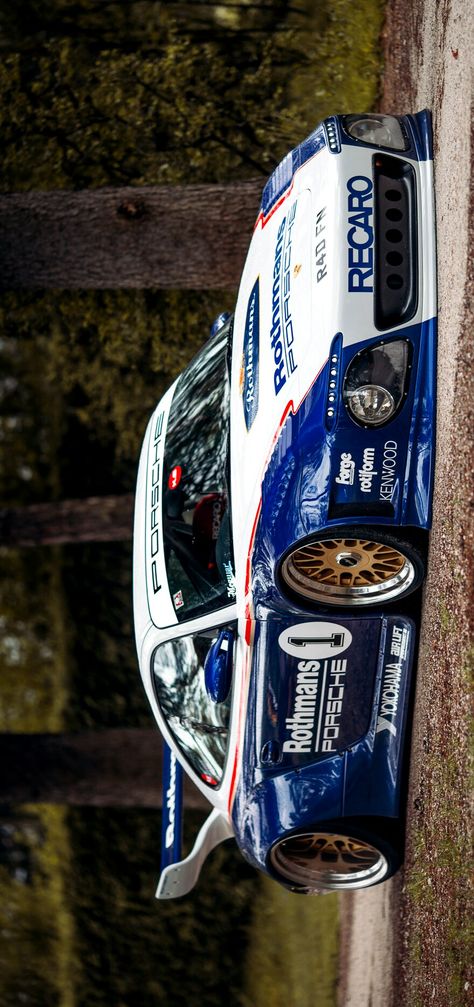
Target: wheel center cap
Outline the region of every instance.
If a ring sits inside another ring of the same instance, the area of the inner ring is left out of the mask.
[[[351,568],[357,565],[361,561],[361,557],[358,554],[350,552],[341,552],[336,555],[336,563],[340,566],[346,568]]]

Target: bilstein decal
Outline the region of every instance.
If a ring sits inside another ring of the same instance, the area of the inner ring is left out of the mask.
[[[250,294],[247,310],[244,334],[243,353],[243,386],[242,390],[244,414],[247,431],[252,426],[258,410],[259,386],[259,331],[260,327],[259,310],[259,281],[258,277]]]
[[[310,660],[321,660],[331,657],[335,657],[344,652],[350,645],[352,641],[352,635],[347,628],[332,622],[321,622],[304,622],[287,628],[280,634],[278,639],[279,645],[286,653],[294,657]]]

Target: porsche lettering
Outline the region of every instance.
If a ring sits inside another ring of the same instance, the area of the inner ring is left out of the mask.
[[[157,558],[159,551],[159,540],[160,510],[161,506],[160,499],[161,446],[164,417],[162,411],[157,417],[153,433],[153,441],[151,475],[151,487],[150,538],[151,577],[153,593],[157,594],[161,589],[158,574]]]

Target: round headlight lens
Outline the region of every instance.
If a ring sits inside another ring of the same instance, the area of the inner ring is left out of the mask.
[[[410,370],[411,351],[408,340],[394,340],[388,342],[382,341],[378,344],[368,346],[353,357],[345,373],[343,388],[343,400],[352,420],[364,426],[370,425],[377,426],[389,422],[401,408],[408,392],[408,377]]]
[[[394,116],[374,115],[366,115],[362,116],[351,116],[346,119],[346,130],[353,138],[373,146],[387,147],[393,149],[403,150],[406,146],[400,123]]]
[[[360,387],[347,395],[347,407],[354,417],[359,423],[376,426],[387,422],[395,412],[396,405],[393,397],[387,389],[379,385],[369,384]]]

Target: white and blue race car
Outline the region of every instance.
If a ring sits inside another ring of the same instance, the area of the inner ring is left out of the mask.
[[[433,487],[436,308],[433,170],[429,112],[411,116],[359,115],[329,117],[279,165],[265,186],[233,317],[219,319],[207,343],[158,404],[145,435],[138,474],[134,538],[134,604],[137,647],[143,683],[166,745],[160,899],[183,895],[194,886],[205,857],[215,845],[233,835],[246,859],[291,890],[304,893],[357,889],[383,881],[396,870],[402,857],[408,713],[416,636],[411,604],[423,581]],[[182,768],[214,806],[189,856],[180,860]]]

